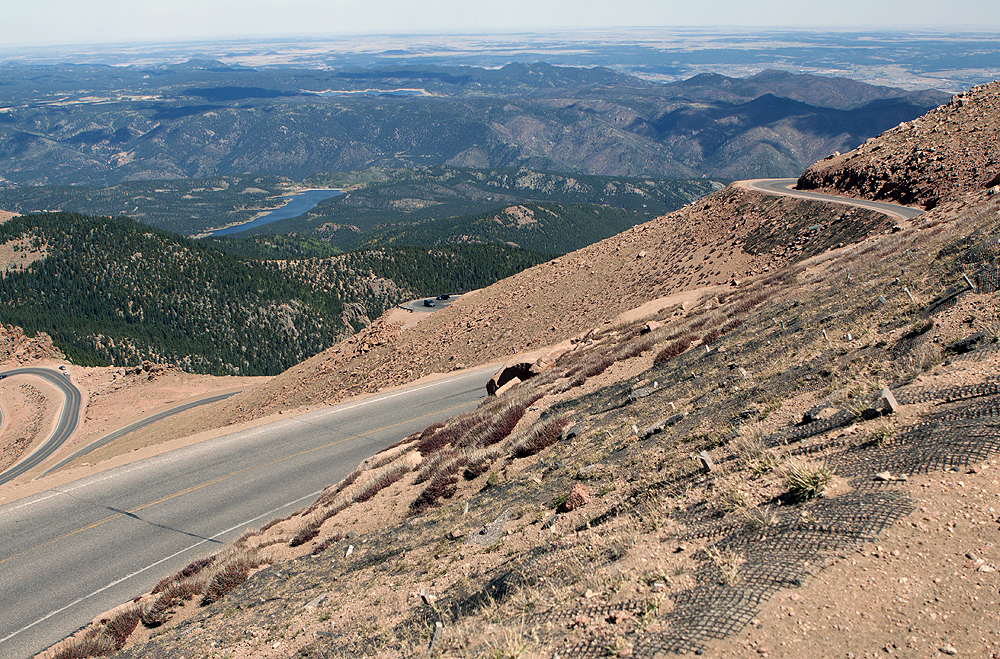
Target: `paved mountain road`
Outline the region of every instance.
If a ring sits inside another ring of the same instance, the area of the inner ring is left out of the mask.
[[[4,484],[38,465],[55,451],[73,434],[78,424],[82,394],[61,371],[44,368],[27,367],[2,372],[1,374],[7,377],[28,375],[41,378],[58,388],[64,396],[64,402],[55,428],[51,436],[39,447],[25,458],[0,474],[0,484]]]
[[[780,179],[762,179],[750,180],[743,182],[751,189],[768,193],[842,204],[875,210],[904,219],[911,219],[923,213],[922,210],[889,203],[822,194],[814,192],[794,190],[789,188],[796,183],[798,179],[790,178]]]
[[[288,514],[310,503],[322,489],[344,477],[363,459],[437,420],[471,409],[485,396],[485,383],[496,367],[484,367],[435,382],[406,388],[240,432],[117,468],[0,508],[0,657],[28,657],[71,633],[97,615],[149,590],[158,580],[270,518]]]

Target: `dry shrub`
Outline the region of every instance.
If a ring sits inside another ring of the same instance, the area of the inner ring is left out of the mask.
[[[557,417],[537,424],[525,432],[516,437],[511,439],[508,450],[511,456],[515,458],[527,457],[535,454],[558,441],[564,428],[570,423],[567,417]]]
[[[692,336],[689,334],[685,334],[674,340],[669,342],[654,358],[654,364],[659,364],[665,362],[674,357],[681,354],[690,348],[692,341]]]
[[[308,523],[308,524],[299,530],[289,543],[289,547],[296,547],[308,542],[317,536],[322,525],[322,520],[317,518]]]
[[[731,307],[734,312],[738,314],[744,314],[748,312],[758,305],[768,300],[772,296],[774,291],[769,291],[762,289],[747,291],[747,293],[734,302]]]
[[[178,602],[191,600],[196,595],[201,595],[206,585],[202,579],[190,579],[188,580],[176,583],[163,590],[161,598],[168,601],[170,605]]]
[[[262,534],[268,530],[276,525],[284,519],[277,517],[270,520],[259,528],[258,534]]]
[[[619,348],[617,352],[617,360],[619,361],[635,357],[652,348],[656,341],[655,336],[651,333],[639,336],[631,340]]]
[[[545,395],[541,392],[533,392],[509,402],[503,407],[486,423],[476,429],[478,432],[468,434],[459,445],[463,447],[476,448],[484,448],[497,443],[507,438],[517,425],[530,406]]]
[[[136,613],[137,621],[141,621],[146,628],[153,628],[163,624],[169,619],[172,607],[180,602],[192,599],[196,595],[202,594],[205,586],[203,579],[195,577],[214,564],[217,556],[211,556],[194,561],[171,577],[161,580],[151,592],[154,597],[146,602],[142,607],[137,609]]]
[[[344,539],[344,534],[338,532],[322,541],[313,549],[312,554],[314,556],[323,552],[332,545]]]
[[[237,551],[214,572],[209,581],[200,602],[200,606],[207,606],[217,601],[242,584],[248,577],[251,570],[260,564],[259,560],[248,551]]]
[[[125,608],[112,618],[104,621],[104,633],[113,640],[116,650],[123,648],[128,638],[139,624],[140,611],[138,606],[132,605]]]
[[[357,493],[351,495],[349,499],[355,503],[359,503],[367,501],[374,497],[378,492],[401,479],[404,475],[410,471],[410,467],[405,461],[401,461],[383,468],[366,481],[358,490]]]
[[[418,514],[434,506],[442,498],[448,499],[456,493],[458,478],[453,471],[444,470],[432,479],[427,486],[410,505],[410,515]],[[458,460],[451,464],[458,465]]]
[[[696,330],[708,325],[718,325],[721,321],[720,317],[717,313],[707,314],[707,313],[694,320],[689,326],[691,330]]]
[[[350,500],[345,500],[323,512],[323,514],[316,516],[302,528],[298,532],[289,543],[289,547],[297,547],[315,538],[324,522],[347,508],[350,504]]]
[[[156,594],[164,590],[169,586],[175,583],[186,579],[197,574],[214,562],[215,555],[193,561],[187,566],[173,576],[162,579],[152,590],[150,594]]]
[[[443,442],[439,439],[434,439],[446,425],[445,422],[438,422],[426,428],[417,438],[417,449],[424,457],[435,452],[444,446],[447,442]]]
[[[462,476],[467,480],[472,480],[489,470],[493,463],[506,452],[503,446],[494,445],[473,451],[468,454],[467,463]]]
[[[425,435],[422,435],[417,447],[420,454],[426,458],[440,451],[448,445],[456,446],[462,438],[479,427],[489,422],[490,413],[482,408],[460,415],[452,422],[429,433],[425,430]]]
[[[150,628],[154,628],[163,624],[169,620],[172,606],[175,602],[161,594],[144,603],[140,611],[140,620],[145,627]]]
[[[90,637],[86,637],[82,639],[69,641],[67,645],[53,654],[53,659],[86,659],[90,657],[96,657],[107,656],[117,651],[113,639],[107,636],[101,635]]]
[[[728,333],[742,325],[743,320],[739,318],[732,318],[722,325],[712,328],[703,335],[702,340],[704,344],[710,344],[722,336]]]
[[[342,480],[332,489],[328,488],[306,512],[308,514],[323,505],[329,505],[335,500],[337,495],[355,482],[365,471],[360,465],[346,477]]]
[[[425,482],[435,476],[444,464],[456,457],[457,453],[453,449],[448,449],[434,454],[422,462],[415,477],[414,484],[419,484]]]

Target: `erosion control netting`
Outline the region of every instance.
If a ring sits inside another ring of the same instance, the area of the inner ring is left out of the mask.
[[[974,274],[974,280],[976,284],[977,291],[981,293],[993,293],[1000,290],[1000,269],[996,268],[983,268]]]
[[[855,436],[823,437],[832,431],[863,420],[861,415],[879,406],[877,391],[824,418],[787,428],[762,439],[765,447],[785,446],[788,453],[821,461],[834,473],[850,482],[850,492],[794,506],[774,506],[764,529],[735,514],[724,515],[704,503],[693,503],[670,516],[683,529],[679,539],[712,543],[695,557],[702,560],[692,579],[698,585],[670,596],[674,608],[659,617],[662,632],[639,631],[632,641],[632,655],[639,657],[703,652],[708,643],[741,630],[759,612],[761,605],[780,589],[798,587],[807,577],[822,569],[832,555],[876,539],[886,528],[914,510],[914,502],[902,490],[900,477],[941,470],[960,469],[984,460],[1000,451],[1000,380],[981,383],[937,389],[902,387],[894,392],[899,405],[935,403],[935,407],[917,422],[880,441],[860,439]],[[722,419],[744,402],[731,400],[732,386],[750,389],[748,398],[757,398],[759,384],[720,377],[721,356],[692,351],[653,368],[651,374],[661,382],[682,383],[693,407],[705,406]],[[975,235],[954,248],[980,293],[1000,290],[998,235]],[[850,321],[860,309],[826,309],[808,322],[788,318],[765,337],[757,336],[756,352],[768,352],[770,340],[823,326],[842,315]],[[833,360],[827,353],[810,362],[777,375],[762,386],[781,392],[812,385]],[[561,658],[608,656],[609,643],[593,638],[558,652]],[[621,506],[595,516],[576,530],[581,531],[636,514]],[[683,479],[660,483],[661,497],[683,492],[705,477],[691,473]],[[998,346],[969,345],[972,351],[959,350],[952,360],[982,360],[998,351]],[[906,347],[904,343],[892,350],[881,343],[855,353],[877,363]],[[587,608],[560,610],[559,621],[587,614]],[[872,292],[867,311],[886,302]],[[660,394],[678,397],[676,388],[667,388]],[[724,357],[742,366],[739,354]],[[591,614],[607,615],[609,611],[592,609]],[[636,603],[632,601],[612,608],[623,609]],[[737,559],[727,565],[722,557]],[[636,413],[646,406],[637,403]]]
[[[631,651],[636,657],[703,652],[708,642],[723,638],[742,629],[759,612],[761,605],[780,589],[796,587],[823,567],[830,556],[865,542],[872,542],[889,526],[914,510],[914,502],[899,489],[897,482],[884,482],[873,478],[877,472],[890,471],[895,477],[968,466],[1000,451],[1000,386],[994,382],[950,388],[901,390],[896,395],[900,403],[938,402],[941,406],[924,417],[920,423],[901,430],[898,435],[883,442],[855,443],[842,439],[797,448],[792,452],[804,455],[821,454],[831,470],[850,481],[852,492],[795,506],[779,507],[767,528],[754,527],[749,522],[722,517],[701,502],[672,515],[686,529],[682,539],[714,540],[714,544],[696,557],[703,559],[694,579],[697,586],[672,595],[673,610],[659,617],[664,630],[656,633],[638,632]],[[845,419],[835,417],[767,439],[771,446],[816,435],[844,424]],[[570,609],[539,617],[541,621],[573,619],[576,615],[608,615],[611,609],[628,610],[640,606],[637,600],[602,609]],[[561,657],[595,657],[608,655],[607,643],[590,640],[559,652]],[[739,556],[738,578],[728,577],[712,556]],[[682,483],[663,484],[668,491],[682,489]],[[590,527],[606,521],[599,516],[591,520]]]

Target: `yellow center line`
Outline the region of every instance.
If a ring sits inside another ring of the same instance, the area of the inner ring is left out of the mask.
[[[263,464],[238,470],[206,482],[192,486],[129,510],[109,516],[80,528],[34,546],[21,552],[0,560],[0,566],[4,563],[77,534],[97,527],[107,522],[130,515],[142,510],[243,474],[266,468],[287,460],[305,455],[315,451],[327,448],[372,434],[394,428],[404,424],[431,416],[452,411],[470,405],[474,402],[460,404],[443,410],[433,412],[385,426],[367,431],[282,457]]]

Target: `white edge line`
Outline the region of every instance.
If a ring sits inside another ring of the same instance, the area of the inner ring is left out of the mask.
[[[85,596],[81,597],[61,608],[51,612],[43,617],[0,639],[0,644],[59,614],[84,601],[157,566],[164,562],[176,557],[229,532],[273,514],[283,509],[320,494],[324,490],[319,490],[278,507],[251,519],[240,523],[217,533],[209,538],[204,539],[125,576]]]
[[[242,441],[251,437],[297,423],[306,423],[309,419],[326,417],[331,414],[354,409],[368,404],[380,402],[413,392],[419,391],[479,375],[479,371],[485,371],[488,367],[482,367],[454,377],[444,379],[414,388],[409,388],[379,397],[368,398],[345,407],[336,407],[274,422],[257,428],[222,436],[220,441],[208,446],[206,441],[186,448],[208,450],[223,446],[235,441]],[[8,513],[43,502],[58,495],[67,493],[125,475],[132,472],[153,466],[153,461],[143,461],[130,469],[112,473],[95,480],[87,480],[67,488],[55,491],[47,496],[17,505],[6,509]],[[156,456],[168,460],[169,453]]]

